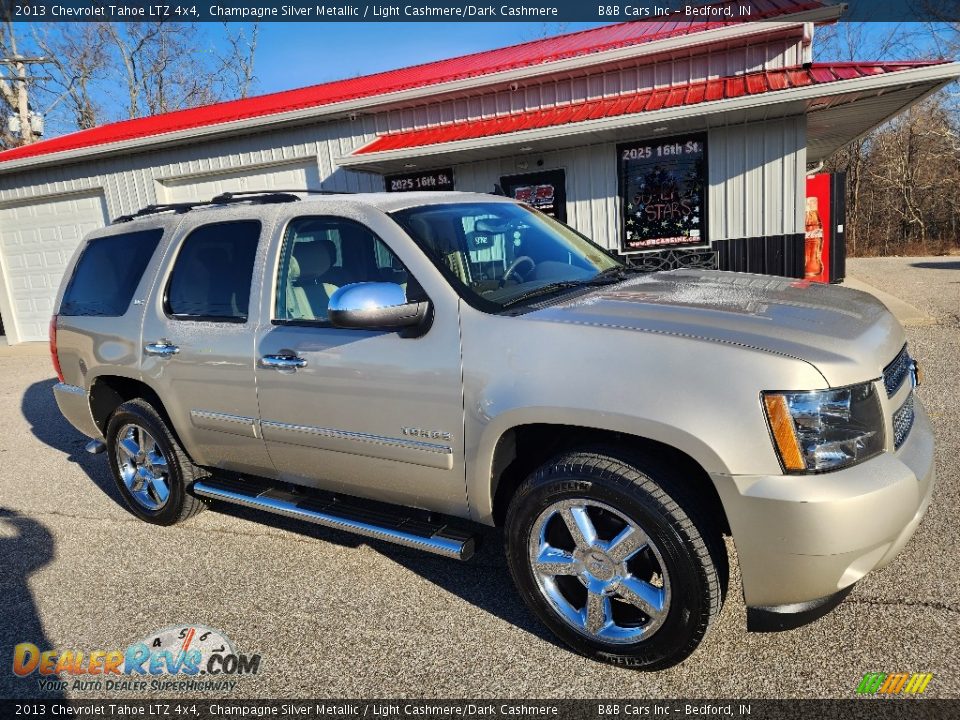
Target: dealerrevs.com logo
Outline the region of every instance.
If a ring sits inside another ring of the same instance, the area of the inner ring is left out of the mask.
[[[235,688],[238,676],[258,675],[262,657],[258,654],[244,654],[236,651],[233,644],[224,633],[201,625],[184,625],[164,628],[122,649],[84,651],[77,649],[43,650],[28,642],[15,645],[13,657],[13,673],[24,678],[36,675],[42,690],[145,691],[208,691],[229,692]]]
[[[933,677],[933,673],[909,673],[903,672],[890,674],[877,672],[878,673],[866,673],[857,688],[856,693],[862,695],[918,695],[923,694]]]

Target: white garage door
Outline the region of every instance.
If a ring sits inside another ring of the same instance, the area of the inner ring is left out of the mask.
[[[302,189],[319,187],[319,174],[315,161],[311,160],[300,163],[269,166],[212,175],[197,176],[164,181],[165,191],[165,201],[170,202],[184,202],[209,200],[219,194],[226,192],[248,190]]]
[[[0,266],[5,282],[11,313],[4,313],[5,332],[12,341],[47,340],[48,326],[54,302],[66,265],[85,234],[106,224],[106,207],[102,194],[97,194],[77,195],[44,201],[39,199],[35,202],[0,209]]]

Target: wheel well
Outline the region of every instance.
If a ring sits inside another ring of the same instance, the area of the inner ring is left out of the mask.
[[[687,481],[706,512],[722,533],[730,534],[729,524],[718,493],[708,474],[696,460],[680,450],[660,442],[620,432],[554,424],[532,424],[513,428],[502,435],[494,452],[492,479],[495,487],[493,509],[494,520],[498,526],[502,525],[512,496],[521,483],[535,470],[559,453],[581,448],[602,446],[606,448],[627,450],[632,454],[655,455],[677,469]]]
[[[154,390],[144,383],[140,381],[119,376],[100,376],[95,379],[90,391],[90,406],[93,419],[102,434],[106,435],[106,431],[111,415],[124,402],[137,398],[142,398],[151,404],[163,418],[172,432],[176,434],[161,400]]]

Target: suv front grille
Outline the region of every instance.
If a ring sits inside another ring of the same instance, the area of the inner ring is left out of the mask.
[[[892,397],[900,387],[910,372],[912,362],[906,344],[897,356],[884,370],[883,375],[883,381],[888,397]]]
[[[899,449],[903,444],[908,436],[914,422],[915,417],[914,398],[914,393],[911,391],[901,407],[894,413],[892,423],[893,427],[894,443],[895,449]]]

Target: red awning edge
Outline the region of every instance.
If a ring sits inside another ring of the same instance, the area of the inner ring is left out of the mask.
[[[526,68],[534,68],[577,58],[588,64],[591,57],[603,53],[741,24],[736,21],[681,20],[665,22],[625,22],[410,67],[291,90],[112,123],[0,152],[0,172],[5,170],[5,164],[48,156],[80,155],[101,148],[103,152],[119,151],[142,139],[138,147],[176,137],[183,132],[208,130],[213,134],[219,128],[259,119],[281,118],[285,114],[322,108],[367,99],[379,99],[388,103],[392,94],[473,79],[494,79],[498,75]],[[746,0],[752,7],[752,20],[831,10],[819,0]],[[723,0],[714,5],[743,4],[743,0]]]
[[[803,67],[797,66],[646,90],[628,94],[588,100],[557,107],[511,113],[495,117],[452,123],[416,130],[385,134],[353,152],[349,157],[356,158],[377,153],[414,149],[456,141],[468,140],[557,126],[592,120],[644,113],[663,109],[718,101],[877,76],[946,64],[946,60],[930,61],[820,63]]]

